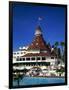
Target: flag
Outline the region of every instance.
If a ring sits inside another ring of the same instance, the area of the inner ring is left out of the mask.
[[[39,17],[38,20],[40,21],[44,18],[41,17]]]

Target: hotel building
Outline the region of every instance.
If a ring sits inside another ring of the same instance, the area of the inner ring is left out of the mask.
[[[58,61],[57,58],[56,52],[55,52],[54,48],[53,48],[47,44],[43,37],[42,30],[40,26],[37,26],[36,30],[35,31],[34,38],[31,43],[31,44],[28,45],[28,46],[21,48],[20,46],[19,51],[13,52],[13,68],[16,69],[21,69],[25,68],[30,69],[34,67],[40,67],[41,69],[45,69],[49,67],[49,68],[54,69],[55,69],[56,66]]]

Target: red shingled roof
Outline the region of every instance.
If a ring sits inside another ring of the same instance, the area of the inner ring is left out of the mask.
[[[47,51],[51,49],[47,46],[45,41],[42,35],[43,34],[38,34],[40,35],[35,35],[35,37],[31,44],[29,45],[28,50],[33,49],[31,50],[35,49],[46,50],[47,50]],[[38,26],[36,30],[36,33],[39,29],[41,32],[42,33],[40,26]]]
[[[46,43],[42,35],[41,27],[39,25],[36,29],[35,35],[34,39],[30,45],[29,44],[28,50],[46,50],[48,52],[46,53],[29,53],[21,57],[34,56],[52,56],[50,55],[55,56],[55,53],[51,53],[51,49]]]
[[[45,42],[46,41],[44,41],[42,36],[36,36],[32,43],[31,42],[31,46],[30,44],[28,49],[45,49],[43,50],[47,49]]]

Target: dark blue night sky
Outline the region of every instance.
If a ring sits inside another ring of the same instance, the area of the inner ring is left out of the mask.
[[[65,11],[63,7],[58,7],[44,6],[40,6],[26,5],[20,4],[22,5],[16,4],[14,4],[13,7],[13,48],[14,52],[16,49],[17,51],[19,47],[25,46],[29,45],[32,41],[34,37],[34,33],[39,21],[38,20],[39,17],[42,17],[42,20],[40,24],[41,28],[42,28],[43,36],[47,43],[50,42],[52,46],[57,40],[59,42],[64,41],[65,37]]]

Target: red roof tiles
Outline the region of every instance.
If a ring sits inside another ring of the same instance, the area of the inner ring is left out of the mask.
[[[28,50],[42,50],[40,51],[44,50],[48,52],[46,53],[29,53],[23,56],[23,57],[30,56],[48,56],[55,55],[55,53],[52,53],[51,55],[51,49],[46,43],[42,35],[41,27],[39,25],[36,29],[36,30],[35,34],[36,32],[35,37],[32,43],[29,45]],[[38,31],[39,31],[39,32],[38,33]]]
[[[40,34],[39,35],[35,35],[35,37],[31,44],[29,45],[28,50],[34,50],[35,48],[35,50],[39,49],[40,50],[44,50],[51,51],[49,47],[48,48],[48,44],[47,46],[46,43],[42,35],[42,34],[38,33]],[[36,29],[36,33],[39,29],[41,33],[42,33],[41,28],[39,25]]]

